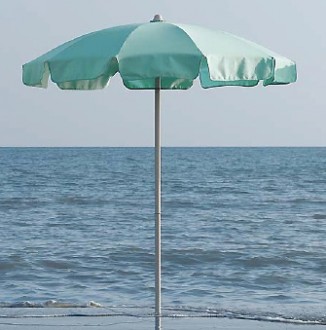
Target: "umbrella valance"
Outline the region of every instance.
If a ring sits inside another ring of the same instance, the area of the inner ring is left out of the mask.
[[[114,27],[91,33],[85,35],[70,41],[56,48],[28,63],[23,66],[23,81],[26,85],[46,88],[49,78],[62,89],[100,89],[106,87],[111,77],[119,72],[126,87],[133,89],[155,89],[155,81],[156,77],[161,77],[161,89],[187,89],[191,87],[195,78],[199,77],[202,88],[208,88],[224,86],[242,86],[246,87],[255,86],[261,81],[264,85],[287,84],[296,81],[296,66],[294,62],[254,43],[228,33],[192,25],[175,24],[162,21],[158,18],[149,23],[125,25]]]

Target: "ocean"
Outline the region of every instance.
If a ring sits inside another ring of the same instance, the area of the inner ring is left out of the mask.
[[[326,324],[326,148],[163,148],[162,250],[162,292],[163,314],[168,317],[186,316],[221,317],[308,324]],[[151,315],[154,311],[154,148],[0,148],[0,318],[33,316],[37,317],[97,315]]]

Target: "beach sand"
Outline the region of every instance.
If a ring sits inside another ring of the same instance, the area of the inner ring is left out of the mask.
[[[154,319],[149,317],[145,318],[118,316],[92,317],[87,316],[83,317],[63,317],[41,318],[4,318],[0,320],[0,330],[28,330],[41,329],[52,330],[57,329],[74,330],[78,329],[87,330],[97,330],[101,329],[120,330],[154,330]],[[245,320],[217,318],[209,318],[191,317],[189,318],[164,318],[162,321],[162,330],[257,330],[261,329],[268,330],[314,330],[323,329],[323,326],[314,325],[292,324],[273,322],[269,322]]]

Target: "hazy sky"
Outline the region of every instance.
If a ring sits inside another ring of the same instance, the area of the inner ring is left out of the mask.
[[[166,146],[326,146],[326,89],[323,82],[326,75],[326,44],[325,40],[326,22],[324,17],[326,12],[326,0],[275,0],[271,1],[255,0],[202,0],[198,1],[180,0],[121,0],[117,1],[103,0],[59,0],[55,1],[33,0],[0,0],[0,28],[1,34],[0,61],[0,146],[152,146],[154,139],[154,91],[131,91],[124,88],[118,73],[112,80],[108,88],[98,91],[62,91],[52,84],[46,90],[24,86],[21,81],[21,65],[62,43],[85,33],[117,25],[150,21],[155,13],[160,13],[166,21],[201,25],[230,32],[251,40],[296,61],[298,70],[299,81],[293,85],[249,88],[232,87],[204,90],[197,84],[187,91],[163,91],[162,96],[162,143]]]

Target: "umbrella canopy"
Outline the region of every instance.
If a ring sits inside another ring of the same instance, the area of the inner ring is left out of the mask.
[[[163,21],[158,14],[151,23],[135,24],[118,26],[87,34],[62,45],[23,66],[23,81],[26,85],[40,87],[47,87],[48,77],[62,89],[100,89],[106,86],[112,76],[119,72],[126,87],[132,89],[155,89],[155,77],[161,77],[161,89],[187,89],[191,87],[194,79],[199,76],[202,87],[207,88],[225,86],[255,86],[262,80],[264,85],[283,84],[293,83],[296,79],[296,67],[294,62],[254,43],[225,32],[212,30],[197,26],[180,24],[174,24]]]
[[[187,89],[191,87],[194,80],[199,77],[202,88],[229,86],[253,87],[262,81],[265,86],[269,85],[288,84],[296,81],[296,66],[294,62],[254,43],[221,31],[210,30],[202,27],[164,22],[160,15],[156,15],[152,21],[148,23],[118,26],[91,33],[72,40],[54,49],[23,66],[23,83],[29,86],[47,87],[49,77],[62,89],[85,90],[101,89],[107,86],[110,78],[119,72],[126,87],[132,89],[155,89],[155,253],[156,257],[155,286],[155,330],[161,329],[161,166],[160,89]]]

